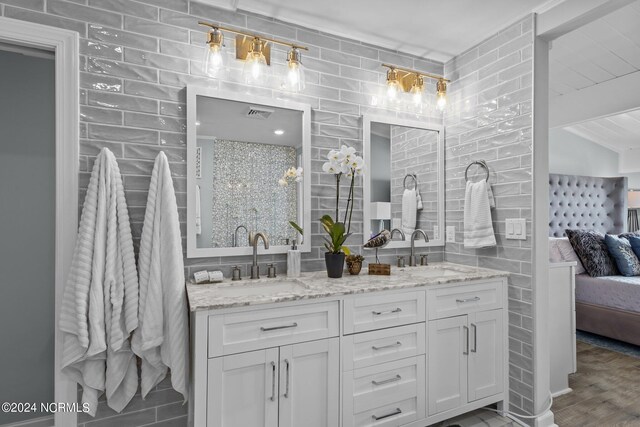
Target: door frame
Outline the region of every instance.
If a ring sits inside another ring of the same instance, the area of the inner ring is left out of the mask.
[[[60,368],[62,352],[62,335],[57,327],[65,281],[71,265],[78,225],[78,180],[79,158],[79,36],[77,32],[4,17],[0,17],[0,42],[46,50],[55,53],[55,153],[56,157],[55,236],[55,347],[54,402],[77,403],[77,383],[62,375]],[[77,413],[56,412],[55,417],[55,426],[64,427],[77,425]]]

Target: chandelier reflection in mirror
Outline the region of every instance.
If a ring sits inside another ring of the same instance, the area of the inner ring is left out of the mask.
[[[280,45],[289,47],[286,59],[286,71],[281,77],[281,88],[293,92],[302,92],[305,87],[305,71],[302,61],[301,49],[307,51],[307,47],[284,41],[256,35],[206,22],[200,20],[199,24],[211,28],[207,35],[206,43],[207,47],[204,60],[204,70],[207,75],[213,78],[222,78],[227,71],[224,48],[224,32],[235,34],[236,38],[235,42],[236,58],[244,62],[242,77],[245,83],[251,85],[266,85],[270,76],[269,67],[271,63],[271,44]]]

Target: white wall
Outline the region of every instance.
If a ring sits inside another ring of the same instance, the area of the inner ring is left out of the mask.
[[[568,174],[592,176],[626,176],[628,180],[629,189],[640,189],[640,173],[620,173],[618,166],[618,153],[563,129],[550,129],[549,136],[549,165],[550,173]]]
[[[592,176],[618,176],[618,154],[615,152],[595,143],[563,129],[550,129],[549,136],[549,169],[550,173]]]

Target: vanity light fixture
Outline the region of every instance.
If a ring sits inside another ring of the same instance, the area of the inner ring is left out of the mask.
[[[224,67],[224,52],[222,52],[224,37],[222,32],[228,32],[236,35],[235,45],[236,53],[236,58],[245,62],[243,69],[243,78],[246,84],[262,84],[268,72],[268,67],[271,63],[271,43],[290,47],[287,57],[287,73],[284,79],[283,87],[294,92],[301,92],[305,86],[304,68],[301,59],[301,50],[308,50],[307,47],[288,42],[225,27],[199,20],[198,24],[211,28],[207,37],[208,47],[205,58],[205,73],[214,78],[220,76],[220,72]]]
[[[220,29],[213,28],[207,35],[207,47],[205,53],[204,65],[206,74],[211,77],[218,77],[225,68],[225,56],[223,50],[224,36]]]
[[[437,80],[436,88],[437,104],[438,110],[443,111],[446,106],[446,96],[447,84],[450,80],[444,78],[444,77],[406,68],[400,67],[394,65],[383,63],[382,66],[388,68],[387,75],[387,98],[393,102],[398,102],[400,92],[407,92],[411,94],[413,103],[417,108],[423,103],[424,83],[424,78],[428,78]]]

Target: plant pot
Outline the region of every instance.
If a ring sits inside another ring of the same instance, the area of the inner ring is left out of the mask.
[[[333,278],[341,278],[343,274],[345,257],[345,253],[340,253],[336,254],[329,252],[325,252],[325,260],[328,277]]]
[[[357,275],[360,273],[362,266],[362,262],[360,261],[355,261],[351,262],[347,262],[347,264],[348,270],[351,275]]]

